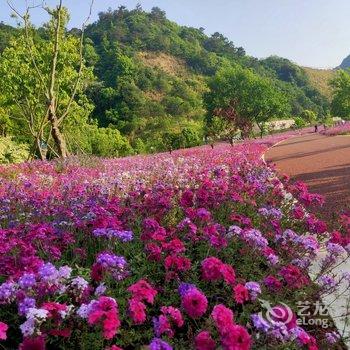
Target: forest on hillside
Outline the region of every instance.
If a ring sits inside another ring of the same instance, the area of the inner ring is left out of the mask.
[[[198,29],[179,25],[167,19],[165,12],[156,7],[147,13],[139,5],[131,11],[121,5],[118,9],[101,12],[97,21],[84,28],[84,37],[80,45],[82,30],[75,28],[68,30],[69,14],[65,8],[51,12],[51,21],[39,28],[30,25],[30,17],[24,17],[27,26],[15,27],[0,23],[0,133],[3,137],[2,148],[2,161],[15,161],[27,155],[44,159],[62,155],[57,137],[62,137],[67,154],[92,154],[102,156],[118,156],[169,150],[198,145],[209,139],[213,140],[232,136],[239,128],[246,137],[250,135],[253,125],[258,125],[262,134],[266,132],[266,122],[271,119],[295,118],[299,127],[316,119],[323,120],[329,116],[331,105],[329,98],[314,87],[304,69],[286,59],[274,56],[260,60],[246,54],[244,50],[219,33],[206,35],[203,28]],[[56,126],[47,118],[49,89],[45,92],[50,80],[55,99],[54,107],[57,120]],[[55,66],[56,79],[52,82],[49,77],[52,72],[52,55],[57,37],[60,43]]]

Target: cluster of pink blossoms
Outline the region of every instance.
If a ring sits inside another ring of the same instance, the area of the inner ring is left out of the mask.
[[[95,159],[90,165],[73,158],[62,161],[28,163],[0,168],[0,347],[41,350],[64,347],[68,350],[83,348],[118,350],[144,347],[150,350],[194,349],[199,350],[243,350],[263,348],[267,346],[315,350],[319,347],[336,348],[342,340],[334,328],[316,337],[296,325],[296,317],[285,319],[282,302],[292,308],[302,298],[314,297],[335,289],[338,283],[329,270],[339,259],[350,253],[350,215],[344,212],[338,229],[328,233],[326,224],[307,211],[308,206],[322,205],[322,197],[309,193],[304,183],[293,184],[287,179],[280,179],[260,158],[267,146],[291,135],[285,134],[234,145],[219,144],[213,149],[201,147],[164,154],[113,159]],[[308,271],[323,243],[328,251],[321,263],[322,272],[316,281],[311,281]],[[261,300],[271,303],[272,314],[269,320],[259,317],[264,310]],[[350,284],[350,277],[344,273],[343,280]]]

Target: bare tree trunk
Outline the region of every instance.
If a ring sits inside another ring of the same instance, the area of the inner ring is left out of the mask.
[[[64,136],[61,132],[59,127],[59,123],[57,118],[50,107],[48,118],[51,124],[51,134],[57,148],[58,153],[60,157],[64,158],[68,156],[68,152],[66,142]]]

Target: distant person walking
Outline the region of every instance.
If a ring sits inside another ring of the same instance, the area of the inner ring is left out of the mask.
[[[318,131],[318,126],[316,123],[314,127],[315,128],[314,132],[317,133]]]

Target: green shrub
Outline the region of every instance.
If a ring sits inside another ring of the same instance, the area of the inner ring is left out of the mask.
[[[0,137],[0,164],[19,163],[25,161],[29,156],[28,146],[24,144],[20,144],[13,141],[11,137]]]
[[[294,119],[296,127],[299,128],[301,128],[305,126],[306,124],[304,119],[300,117],[295,117]]]

